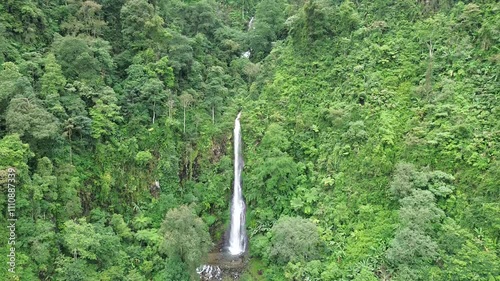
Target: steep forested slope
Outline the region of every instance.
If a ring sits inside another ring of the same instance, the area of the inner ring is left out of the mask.
[[[289,25],[290,35],[286,43],[276,46],[265,62],[272,66],[253,85],[250,95],[259,96],[249,109],[255,121],[246,127],[257,152],[248,155],[247,197],[254,206],[257,228],[267,222],[270,227],[281,214],[309,217],[319,225],[325,253],[323,257],[289,263],[285,269],[288,278],[303,280],[308,276],[321,280],[357,279],[442,280],[485,280],[498,277],[498,271],[486,269],[498,265],[498,258],[491,249],[497,247],[499,206],[498,125],[498,44],[491,44],[491,36],[497,31],[486,31],[491,21],[498,21],[494,5],[458,4],[446,10],[413,15],[414,9],[392,9],[376,3],[359,6],[346,2],[337,7],[312,2],[306,4]],[[269,247],[280,247],[260,237],[253,245],[263,258],[274,263]],[[266,191],[267,201],[262,199],[262,190]],[[372,12],[386,10],[380,15]],[[304,32],[308,27],[315,32]]]
[[[160,0],[44,1],[1,1],[0,5],[0,167],[2,174],[0,209],[2,213],[0,255],[6,258],[11,251],[9,223],[9,175],[15,174],[15,275],[0,267],[0,275],[10,280],[189,280],[213,244],[220,241],[227,226],[232,177],[232,125],[237,113],[241,109],[245,160],[243,187],[246,198],[250,264],[245,280],[499,280],[500,187],[499,142],[500,5],[494,1],[289,1],[273,0],[232,2]],[[250,58],[241,56],[250,49]]]

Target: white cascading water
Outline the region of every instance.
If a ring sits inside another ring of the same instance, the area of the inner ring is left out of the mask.
[[[254,17],[252,17],[249,22],[248,24],[248,28],[247,31],[250,31],[251,29],[255,29],[254,24]]]
[[[247,31],[249,32],[250,31],[253,29],[255,29],[254,22],[255,18],[253,17],[252,17],[249,22],[248,25]],[[245,51],[247,52],[242,53],[241,57],[244,58],[248,58],[246,59],[250,58],[251,54],[251,51],[249,50]]]
[[[201,279],[206,280],[222,280],[222,272],[220,267],[215,265],[204,265],[197,268],[196,271],[201,278]]]
[[[242,193],[242,186],[241,175],[243,167],[242,142],[240,121],[241,111],[235,120],[234,135],[234,177],[233,194],[231,206],[231,214],[228,250],[231,255],[239,255],[245,252],[246,248],[246,244],[245,215],[245,204]]]

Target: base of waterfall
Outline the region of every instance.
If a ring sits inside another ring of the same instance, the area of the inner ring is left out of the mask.
[[[226,280],[239,280],[239,279],[246,267],[247,261],[244,255],[233,256],[228,253],[223,251],[217,250],[217,252],[213,252],[209,253],[207,263],[197,268],[196,270],[202,281],[215,281]]]
[[[197,274],[200,275],[200,279],[205,280],[222,280],[222,272],[219,266],[215,265],[205,265],[198,267],[196,270]]]
[[[234,245],[229,244],[228,246],[227,244],[226,250],[227,254],[228,254],[233,257],[236,257],[244,255],[246,251],[246,247],[247,241],[246,234],[243,234],[243,237],[241,241],[237,241]]]

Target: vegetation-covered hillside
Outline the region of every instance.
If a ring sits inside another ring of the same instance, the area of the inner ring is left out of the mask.
[[[500,4],[492,0],[458,2],[449,0],[345,1],[306,0],[215,1],[145,0],[4,0],[0,2],[0,225],[2,266],[0,276],[6,280],[196,280],[195,268],[205,260],[208,250],[221,241],[228,224],[233,171],[232,122],[241,109],[244,147],[243,191],[246,197],[250,263],[241,280],[500,280],[500,111]],[[15,268],[8,264],[15,253]],[[250,50],[249,59],[241,55]]]

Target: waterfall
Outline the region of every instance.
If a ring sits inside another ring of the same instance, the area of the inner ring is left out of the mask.
[[[230,227],[228,248],[230,255],[239,255],[245,252],[246,248],[245,212],[245,204],[242,193],[242,187],[241,174],[243,167],[242,142],[240,121],[241,111],[235,120],[234,135],[234,176],[233,195],[231,205],[231,212]]]
[[[248,24],[247,31],[248,32],[249,32],[253,29],[255,29],[254,22],[255,18],[253,17],[252,16]],[[251,50],[247,50],[246,52],[242,53],[241,57],[244,58],[250,58],[251,54]]]
[[[254,24],[254,17],[252,17],[249,22],[248,25],[248,31],[252,30],[250,29],[255,29]]]
[[[242,150],[242,141],[240,121],[241,111],[237,116],[234,127],[234,181],[230,212],[230,226],[225,236],[224,247],[218,247],[208,254],[207,263],[196,268],[196,272],[202,281],[220,281],[228,277],[232,280],[239,280],[239,277],[245,265],[245,258],[244,254],[247,249],[247,240],[245,224],[245,214],[246,208],[242,192],[242,181],[241,176],[244,164]]]

